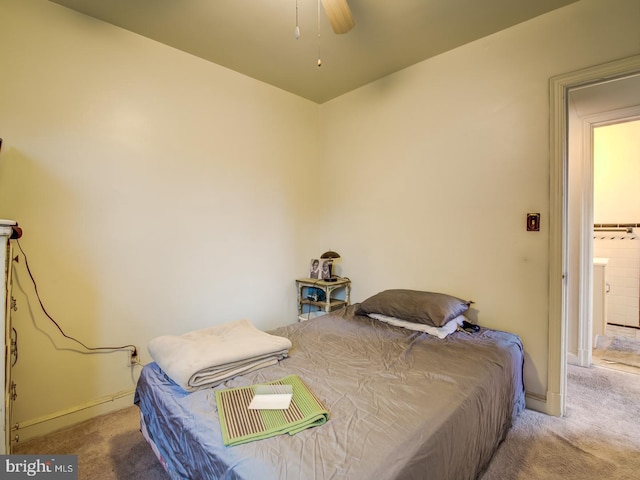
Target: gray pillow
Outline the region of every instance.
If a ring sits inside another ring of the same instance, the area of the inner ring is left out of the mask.
[[[407,321],[426,324],[436,327],[440,327],[467,311],[472,302],[460,299],[447,294],[403,289],[394,289],[381,292],[361,302],[356,310],[359,315],[366,315],[373,313],[394,317]]]

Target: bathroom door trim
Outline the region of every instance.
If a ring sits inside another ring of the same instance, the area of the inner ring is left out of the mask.
[[[577,364],[584,367],[590,366],[592,362],[593,336],[593,246],[594,186],[594,128],[606,126],[640,119],[640,105],[626,108],[607,111],[583,117],[581,130],[583,147],[581,160],[582,168],[582,185],[580,185],[582,202],[582,210],[581,215],[584,220],[581,227],[579,286],[578,328],[578,353]]]
[[[596,128],[640,119],[640,106],[625,108],[598,113],[581,118],[582,122],[581,134],[582,138],[582,181],[579,185],[569,179],[569,185],[579,188],[582,201],[582,221],[580,240],[580,270],[578,274],[579,278],[578,335],[578,365],[585,367],[590,366],[592,362],[593,344],[593,225],[594,199],[594,166],[593,145],[594,132]]]

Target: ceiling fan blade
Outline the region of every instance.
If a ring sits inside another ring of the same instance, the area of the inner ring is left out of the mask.
[[[323,6],[328,17],[333,30],[337,34],[346,33],[352,29],[355,24],[349,7],[346,0],[322,0]]]

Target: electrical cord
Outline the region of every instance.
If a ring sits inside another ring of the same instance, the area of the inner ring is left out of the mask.
[[[9,353],[13,354],[14,358],[13,362],[11,363],[11,367],[15,366],[18,360],[18,335],[17,331],[13,326],[11,330],[12,330],[13,338],[11,339],[12,347]]]
[[[321,281],[327,279],[323,279],[319,278],[321,279],[317,279],[313,282],[311,287],[307,288],[312,289],[316,290],[317,289],[316,285]],[[333,278],[341,280],[345,280],[350,281],[350,277],[344,277],[336,275],[336,276],[331,277]],[[306,313],[307,320],[309,320],[312,312],[310,308],[309,309]],[[310,299],[308,294],[306,299]],[[304,312],[303,315],[305,315]],[[317,310],[320,311],[322,310]]]
[[[314,289],[314,293],[317,287],[316,286],[321,279],[317,279],[313,282],[312,287],[308,287],[308,290]],[[309,305],[309,308],[306,314],[307,318],[307,320],[309,320],[312,312],[311,309],[311,305]],[[309,296],[310,294],[309,290],[307,294],[307,299],[310,300],[311,300]]]
[[[23,255],[27,272],[33,284],[35,293],[41,308],[46,317],[54,324],[62,335],[64,337],[75,342],[80,345],[85,349],[89,351],[99,351],[106,350],[111,351],[128,350],[132,351],[132,355],[137,357],[137,347],[133,344],[118,346],[110,346],[90,347],[81,341],[65,333],[64,331],[57,321],[49,314],[44,305],[39,293],[37,283],[30,269],[27,256],[21,245],[19,240],[16,239],[16,242]]]

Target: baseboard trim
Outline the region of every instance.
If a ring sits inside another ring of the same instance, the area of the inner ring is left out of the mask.
[[[576,365],[580,365],[580,360],[578,355],[571,353],[567,353],[567,363],[569,364]]]
[[[540,396],[526,392],[525,397],[526,408],[532,410],[540,412],[545,413],[547,405],[546,404],[546,399]]]
[[[547,397],[545,398],[535,394],[527,393],[525,395],[526,408],[532,410],[553,416],[561,416],[562,396],[551,392],[547,392]]]
[[[12,427],[11,438],[12,445],[45,435],[52,432],[68,427],[97,416],[113,412],[133,405],[134,390],[127,390],[116,394],[79,405],[44,416],[22,422],[15,423]]]

